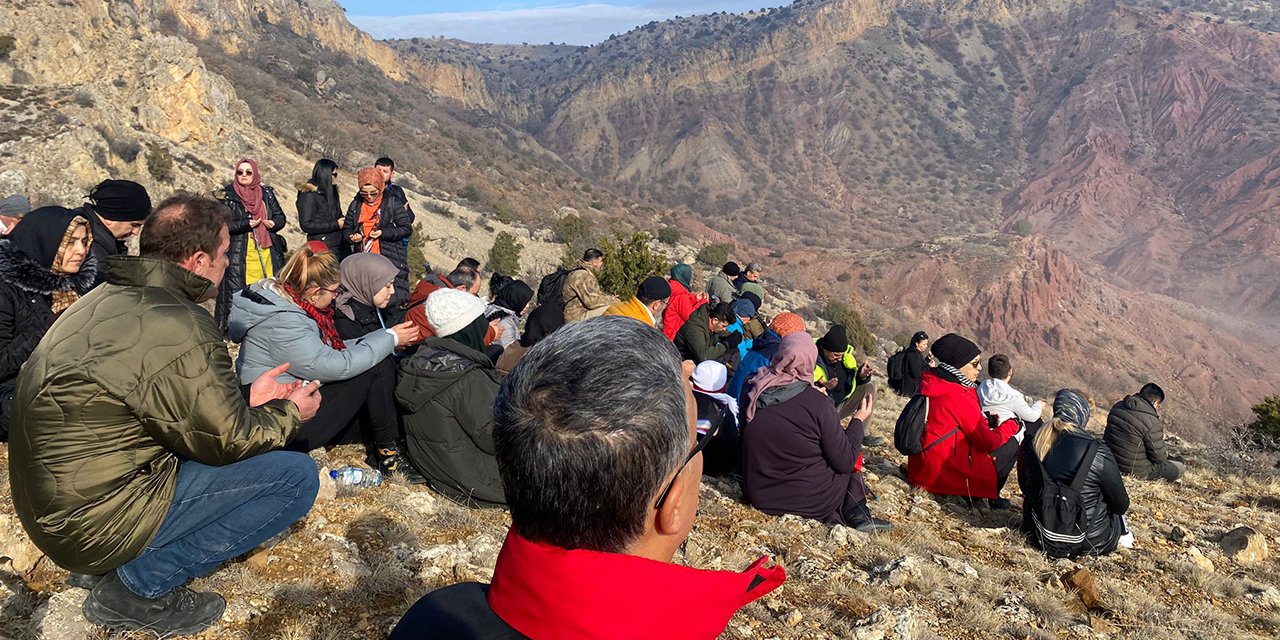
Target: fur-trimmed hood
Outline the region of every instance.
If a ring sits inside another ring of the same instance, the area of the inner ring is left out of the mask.
[[[87,253],[81,269],[76,274],[64,274],[56,273],[38,263],[26,255],[14,250],[10,241],[6,239],[0,239],[0,279],[24,291],[44,295],[50,295],[55,292],[71,291],[83,295],[93,288],[97,269],[97,261],[92,251]]]
[[[295,184],[296,188],[299,193],[307,193],[318,192],[318,187],[309,180],[305,180]]]

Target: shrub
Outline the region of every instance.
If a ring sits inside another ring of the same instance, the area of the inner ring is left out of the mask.
[[[848,302],[832,299],[827,304],[821,316],[832,324],[840,324],[845,327],[850,341],[857,351],[863,354],[872,354],[876,344],[875,338],[865,324],[860,312]]]
[[[409,269],[409,281],[411,289],[416,286],[424,273],[427,262],[425,255],[425,246],[429,239],[428,235],[422,232],[415,224],[409,240],[407,261]]]
[[[488,270],[514,276],[520,273],[520,256],[522,248],[515,235],[503,230],[496,236],[488,258]]]
[[[852,278],[852,274],[848,272],[844,272],[837,276],[836,280],[839,282],[849,282]]]
[[[697,261],[701,262],[708,265],[718,267],[723,265],[728,259],[733,247],[730,243],[714,243],[703,246],[698,252],[696,256]]]
[[[16,47],[16,41],[14,36],[10,35],[0,35],[0,61],[7,60]]]
[[[671,226],[666,226],[659,231],[657,237],[660,242],[667,245],[674,245],[678,243],[682,236],[680,231],[677,227]]]
[[[94,107],[96,103],[94,97],[91,93],[84,91],[77,91],[73,97],[74,102],[79,106],[83,108],[90,108]]]
[[[483,195],[480,189],[474,184],[468,184],[459,192],[459,196],[473,202],[481,202],[483,198]]]
[[[511,211],[509,207],[503,203],[497,203],[493,205],[494,217],[498,222],[509,225],[515,222],[516,218],[515,214]]]
[[[571,246],[579,241],[588,238],[590,231],[590,224],[585,218],[577,214],[571,214],[558,219],[553,226],[553,230],[558,240],[563,243]]]
[[[1280,395],[1266,397],[1262,402],[1251,407],[1257,419],[1248,425],[1248,429],[1263,442],[1275,442],[1280,439]]]
[[[160,181],[171,181],[174,164],[174,158],[166,147],[159,144],[150,144],[145,157],[148,171],[153,178]]]
[[[1031,224],[1026,220],[1019,220],[1013,225],[1012,229],[1015,234],[1022,236],[1026,236],[1031,234],[1033,230]]]
[[[638,286],[646,277],[666,274],[670,266],[662,256],[654,252],[650,246],[652,238],[648,233],[639,232],[629,235],[619,233],[612,239],[603,240],[599,247],[604,256],[604,265],[598,277],[602,290],[624,299],[634,296]]]
[[[141,146],[136,142],[109,140],[108,147],[112,153],[126,162],[131,163],[136,160],[141,151]]]

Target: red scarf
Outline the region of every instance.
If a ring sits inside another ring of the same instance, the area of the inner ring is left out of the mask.
[[[512,528],[498,557],[487,600],[492,610],[510,626],[529,638],[555,638],[559,640],[660,639],[713,639],[721,634],[736,610],[776,589],[785,580],[785,571],[781,566],[763,567],[768,558],[761,558],[742,573],[696,569],[628,555],[581,550],[567,550],[526,540]]]
[[[281,283],[281,287],[289,294],[291,298],[319,327],[322,341],[336,351],[342,351],[346,349],[345,344],[338,334],[334,321],[334,310],[332,306],[321,309],[316,307],[294,291],[292,287]]]

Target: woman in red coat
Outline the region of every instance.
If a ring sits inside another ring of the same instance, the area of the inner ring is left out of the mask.
[[[670,271],[671,277],[669,281],[672,291],[667,307],[664,311],[662,329],[668,339],[674,341],[676,334],[694,311],[708,301],[705,295],[694,294],[690,292],[692,269],[688,264],[675,264]]]
[[[929,401],[927,421],[922,442],[924,452],[908,457],[908,479],[911,484],[935,494],[989,499],[993,508],[1008,508],[1009,502],[997,497],[1016,460],[1018,443],[1014,436],[1020,429],[1012,419],[993,429],[981,409],[976,391],[981,351],[972,341],[955,334],[948,334],[934,343],[931,350],[939,362],[938,366],[924,373],[920,391]]]

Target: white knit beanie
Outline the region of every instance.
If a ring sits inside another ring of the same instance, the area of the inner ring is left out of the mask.
[[[485,313],[486,304],[478,297],[461,290],[442,288],[431,293],[424,302],[426,315],[429,323],[439,337],[445,337],[461,331]]]

